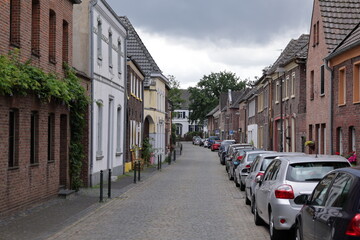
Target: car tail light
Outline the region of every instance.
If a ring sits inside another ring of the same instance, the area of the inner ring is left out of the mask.
[[[360,236],[360,214],[356,214],[352,219],[349,224],[346,233],[346,235],[351,236]]]
[[[243,156],[239,156],[238,155],[237,160],[242,160]]]
[[[292,187],[293,186],[287,185],[281,185],[275,190],[275,194],[276,198],[283,199],[294,199],[294,193]]]
[[[252,166],[249,164],[244,167],[246,168],[250,168]]]

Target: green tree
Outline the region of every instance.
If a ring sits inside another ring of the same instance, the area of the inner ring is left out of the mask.
[[[173,110],[178,109],[180,108],[182,103],[186,101],[185,100],[181,98],[181,93],[179,80],[178,82],[173,75],[168,75],[168,77],[170,84],[170,89],[168,93],[168,97],[172,104],[172,108]]]
[[[204,75],[202,79],[197,83],[196,87],[191,87],[188,89],[190,93],[190,103],[189,108],[191,112],[190,119],[193,122],[199,120],[201,124],[205,119],[207,114],[219,104],[220,93],[226,92],[230,89],[233,91],[238,91],[246,87],[246,81],[241,81],[235,74],[235,73],[224,71],[217,73],[212,73],[209,75]]]

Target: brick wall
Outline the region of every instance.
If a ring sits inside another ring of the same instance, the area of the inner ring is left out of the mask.
[[[36,96],[32,95],[21,97],[17,96],[11,97],[0,96],[0,125],[3,126],[0,131],[0,213],[11,211],[22,206],[56,195],[59,187],[59,171],[61,153],[60,149],[66,149],[69,143],[69,134],[61,135],[61,131],[68,131],[68,127],[60,124],[61,117],[68,119],[68,111],[65,106],[54,103],[49,104],[40,102]],[[19,118],[18,130],[19,138],[19,147],[16,153],[18,157],[18,166],[10,169],[8,166],[9,141],[8,143],[9,121],[9,110],[13,108],[17,109]],[[38,164],[30,164],[30,120],[32,111],[38,111],[39,121]],[[55,117],[54,142],[54,161],[48,163],[48,154],[47,150],[48,140],[48,114],[53,112]],[[66,137],[61,140],[60,136]]]
[[[40,102],[36,96],[30,94],[26,96],[0,96],[0,153],[0,213],[8,212],[56,195],[60,184],[60,176],[62,179],[61,183],[69,184],[68,173],[68,159],[67,154],[70,137],[69,131],[69,112],[65,106],[58,102],[44,103]],[[30,60],[33,65],[41,68],[46,72],[54,72],[63,77],[63,68],[62,64],[64,55],[63,50],[63,26],[65,20],[68,24],[67,34],[68,38],[67,46],[68,50],[67,60],[71,66],[72,55],[72,11],[73,5],[70,0],[11,0],[0,3],[0,54],[5,54],[18,47],[20,51],[20,61],[24,62]],[[19,164],[14,168],[10,169],[8,164],[9,142],[9,111],[11,107],[17,109],[18,119],[18,140],[15,154]],[[31,130],[31,111],[37,111],[39,119],[37,164],[30,164]],[[57,33],[54,39],[55,49],[53,62],[49,62],[49,29],[50,9],[56,14],[53,31]],[[48,113],[53,113],[55,117],[54,122],[53,161],[48,161]],[[60,161],[64,161],[62,171],[60,167]],[[14,34],[11,36],[10,28]]]
[[[360,104],[353,104],[353,71],[354,67],[353,63],[359,61],[360,57],[356,57],[348,60],[334,67],[333,74],[333,92],[334,96],[333,107],[333,130],[333,152],[339,151],[338,136],[337,131],[338,127],[342,129],[343,141],[343,145],[344,153],[346,154],[351,151],[351,142],[350,137],[351,135],[349,130],[350,126],[355,128],[355,133],[357,136],[355,139],[355,146],[358,151],[359,149],[360,143],[358,135],[359,135],[360,123]],[[339,69],[343,67],[347,68],[346,69],[346,104],[341,106],[338,105],[338,95],[339,87],[338,89]]]

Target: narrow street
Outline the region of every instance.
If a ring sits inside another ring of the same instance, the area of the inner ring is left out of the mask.
[[[183,153],[174,164],[164,169],[147,180],[142,182],[119,197],[109,202],[70,226],[57,233],[48,239],[82,239],[86,240],[93,239],[150,239],[167,240],[186,239],[190,240],[201,239],[212,239],[216,240],[223,239],[247,239],[256,240],[269,239],[267,227],[259,227],[255,226],[249,207],[245,205],[242,193],[227,178],[224,167],[220,165],[217,153],[189,143],[183,143]]]

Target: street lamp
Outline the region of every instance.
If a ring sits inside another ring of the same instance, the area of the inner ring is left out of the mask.
[[[283,144],[283,88],[283,77],[280,81],[280,152],[282,152],[284,151]],[[278,66],[278,67],[275,72],[278,73],[278,79],[280,76],[280,74],[284,74],[285,73],[285,69],[282,67]]]

